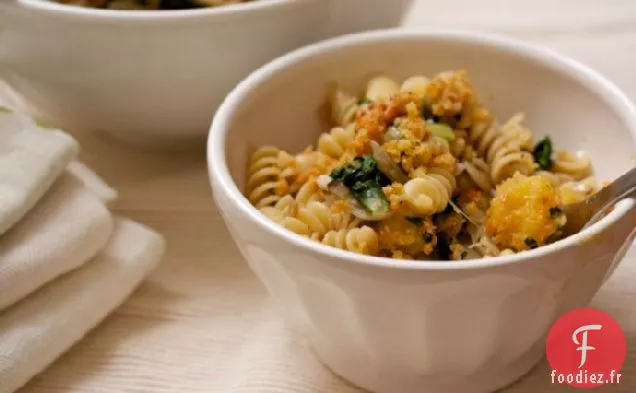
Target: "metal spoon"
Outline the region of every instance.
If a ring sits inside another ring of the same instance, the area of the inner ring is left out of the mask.
[[[564,237],[577,233],[593,224],[602,218],[615,203],[622,199],[631,195],[636,195],[636,167],[634,167],[607,186],[583,201],[566,205],[562,209],[567,218],[567,222],[563,230]]]

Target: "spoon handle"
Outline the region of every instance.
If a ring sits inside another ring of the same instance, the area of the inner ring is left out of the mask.
[[[597,212],[587,223],[584,228],[588,227],[597,221],[605,214],[607,210],[620,200],[636,192],[636,167],[633,167],[610,184],[602,189],[594,196],[590,202],[597,207]]]
[[[612,188],[613,190],[612,194],[618,198],[622,198],[634,188],[636,187],[636,167],[634,167],[613,182],[611,184],[608,188]]]

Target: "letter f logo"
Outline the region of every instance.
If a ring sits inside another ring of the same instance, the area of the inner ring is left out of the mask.
[[[577,348],[577,351],[581,351],[581,362],[578,367],[579,369],[585,364],[586,360],[586,355],[588,350],[595,350],[596,348],[587,345],[588,341],[588,331],[593,330],[601,330],[602,325],[586,325],[579,328],[575,330],[572,336],[572,341],[576,344],[581,346]],[[580,343],[577,337],[579,333],[582,333],[582,339]]]
[[[566,383],[574,387],[589,388],[617,382],[617,379],[611,380],[612,370],[617,378],[626,358],[627,348],[625,336],[618,322],[605,312],[591,308],[580,308],[568,312],[556,320],[546,339],[546,356],[551,368],[554,372],[551,377],[554,383]],[[604,379],[601,374],[609,377]]]

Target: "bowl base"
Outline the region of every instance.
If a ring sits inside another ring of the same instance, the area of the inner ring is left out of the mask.
[[[491,373],[481,373],[477,376],[463,379],[459,378],[448,383],[441,383],[437,380],[433,381],[434,377],[422,376],[416,379],[412,379],[383,374],[363,364],[349,362],[343,357],[331,354],[322,353],[312,346],[312,351],[324,366],[339,377],[358,387],[373,393],[423,393],[492,393],[512,385],[517,382],[539,365],[544,356],[544,352],[540,351],[538,355],[533,350],[508,367],[505,373],[493,368]],[[430,378],[430,382],[426,380]]]

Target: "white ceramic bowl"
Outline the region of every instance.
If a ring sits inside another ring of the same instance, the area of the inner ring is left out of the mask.
[[[159,11],[130,11],[87,9],[38,0],[7,0],[0,2],[0,78],[24,96],[35,115],[62,128],[102,131],[145,144],[168,144],[206,135],[215,109],[230,90],[253,70],[287,51],[334,35],[397,25],[412,0],[261,0],[249,3],[199,10]]]
[[[323,246],[280,228],[261,214],[241,195],[248,148],[270,143],[293,152],[315,142],[322,129],[316,109],[322,102],[327,83],[334,80],[360,92],[371,73],[386,72],[400,79],[420,72],[429,75],[444,70],[466,67],[485,102],[502,119],[521,109],[537,138],[549,133],[558,147],[589,150],[600,179],[612,179],[633,165],[630,159],[636,149],[636,110],[628,98],[606,79],[585,66],[541,48],[507,38],[460,32],[423,32],[399,30],[348,36],[306,47],[278,59],[250,75],[228,97],[216,115],[208,139],[208,162],[213,194],[226,223],[247,262],[289,319],[306,335],[320,359],[338,374],[360,386],[379,393],[488,393],[511,383],[530,370],[544,355],[546,333],[557,317],[572,309],[585,306],[621,260],[636,234],[636,200],[623,199],[607,217],[583,232],[548,246],[511,256],[459,262],[408,262],[358,255]]]

